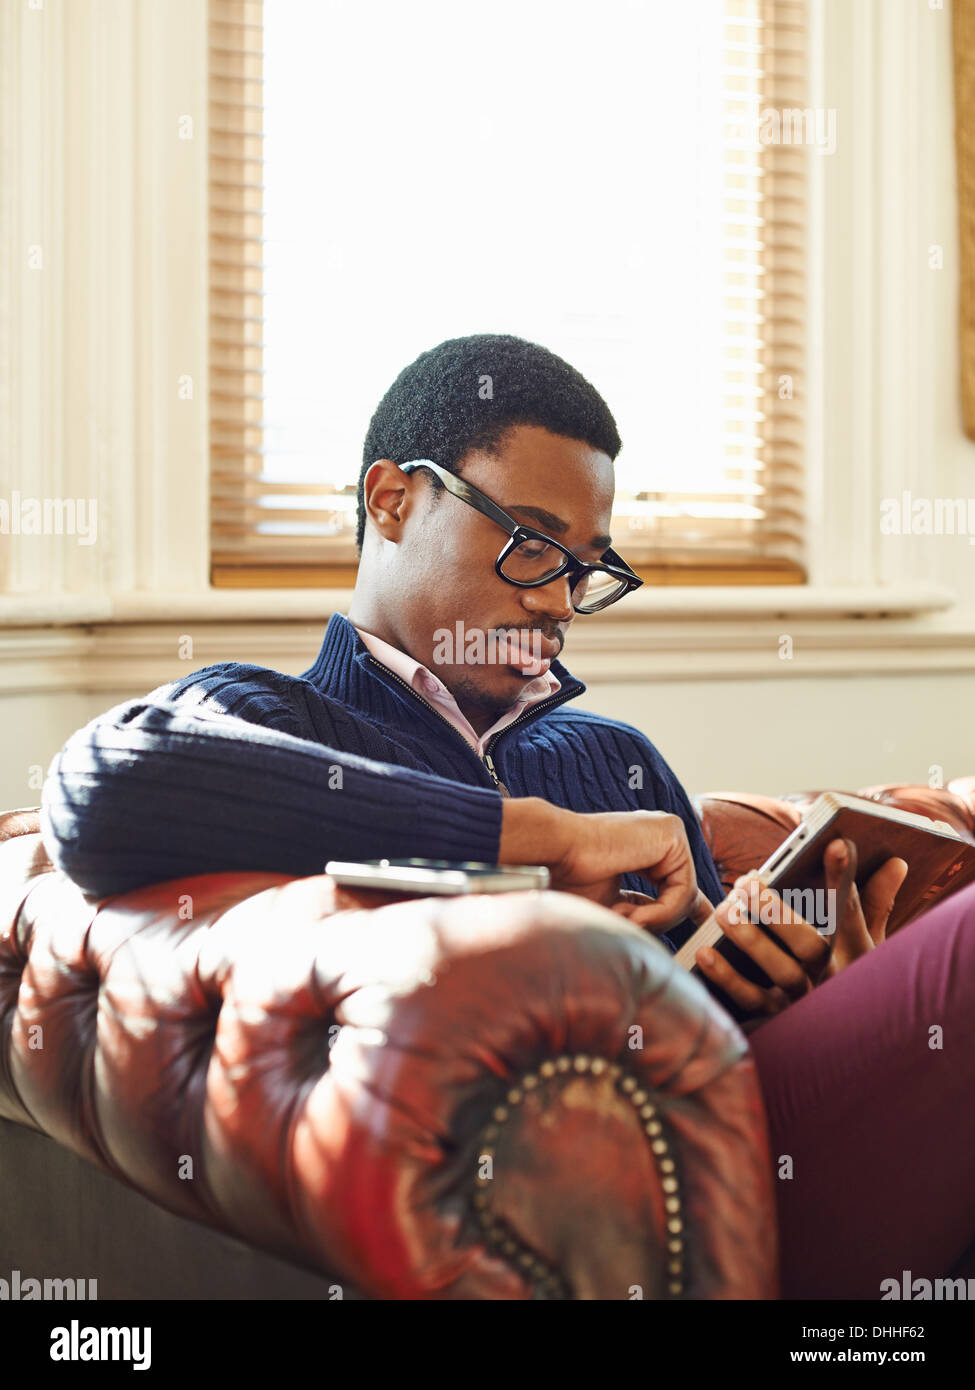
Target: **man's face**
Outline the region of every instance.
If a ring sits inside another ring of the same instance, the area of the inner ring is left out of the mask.
[[[430,472],[419,470],[405,476],[410,498],[389,577],[396,584],[396,627],[401,647],[432,670],[456,698],[470,720],[489,726],[560,653],[574,615],[567,575],[534,589],[508,585],[495,571],[495,562],[507,539],[502,528],[450,492],[434,496]],[[513,426],[502,439],[498,454],[473,451],[462,460],[460,473],[514,519],[557,540],[584,561],[596,562],[611,543],[609,535],[614,491],[614,470],[610,457],[584,443],[553,434],[538,426]],[[517,643],[493,648],[487,639],[479,651],[476,633],[511,629],[524,635],[524,656],[519,656]],[[462,623],[466,641],[458,642],[456,624]]]

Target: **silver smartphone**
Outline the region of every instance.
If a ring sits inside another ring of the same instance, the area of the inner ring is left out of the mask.
[[[452,895],[482,893],[499,893],[548,888],[550,881],[549,869],[542,866],[500,866],[474,862],[458,862],[417,859],[381,860],[360,862],[328,861],[324,870],[338,885],[426,895]]]

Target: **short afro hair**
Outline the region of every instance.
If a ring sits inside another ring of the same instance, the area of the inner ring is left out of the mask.
[[[448,340],[425,352],[401,372],[381,400],[371,420],[364,445],[357,500],[357,548],[361,552],[365,530],[364,477],[371,464],[384,457],[398,464],[425,457],[456,473],[462,458],[476,449],[496,450],[507,430],[518,424],[540,426],[555,434],[583,442],[615,459],[622,445],[613,416],[601,396],[575,368],[544,347],[510,335],[481,334]]]

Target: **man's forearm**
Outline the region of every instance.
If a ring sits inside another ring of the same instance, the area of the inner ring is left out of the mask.
[[[501,829],[501,797],[491,789],[466,786],[422,772],[376,762],[212,711],[138,699],[113,709],[75,734],[53,762],[42,794],[44,839],[53,860],[87,892],[99,897],[170,878],[227,870],[262,870],[302,875],[321,872],[327,858],[421,857],[496,862]]]

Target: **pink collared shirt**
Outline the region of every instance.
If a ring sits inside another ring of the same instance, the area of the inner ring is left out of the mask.
[[[488,740],[513,722],[528,708],[557,692],[562,686],[550,669],[532,680],[517,699],[484,734],[479,736],[461,711],[453,695],[423,664],[370,633],[356,627],[358,634],[372,655],[392,672],[405,682],[460,733],[481,758]]]

